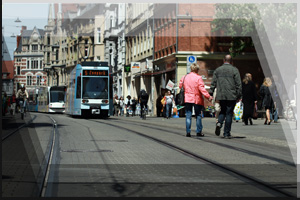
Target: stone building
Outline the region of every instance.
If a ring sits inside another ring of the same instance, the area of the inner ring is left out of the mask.
[[[15,75],[14,80],[14,90],[18,90],[23,83],[28,90],[33,90],[38,86],[47,85],[47,75],[44,71],[44,40],[44,30],[35,28],[33,30],[29,30],[23,25],[21,32],[21,36],[17,36],[17,47],[14,53],[14,71]]]
[[[125,3],[121,3],[117,4],[106,3],[105,8],[105,28],[104,32],[105,52],[105,59],[109,64],[111,68],[113,94],[119,95],[117,97],[123,96],[123,70],[125,62]]]
[[[104,11],[104,4],[54,4],[54,12],[55,18],[52,17],[53,9],[50,3],[49,10],[48,24],[44,27],[47,31],[47,38],[45,38],[45,43],[48,48],[45,52],[45,59],[50,59],[46,68],[49,78],[49,85],[67,85],[70,74],[76,65],[84,61],[99,61],[104,59],[104,45],[103,41],[104,23],[103,25],[104,17],[103,13]]]
[[[153,59],[153,13],[154,3],[128,3],[126,6],[126,25],[125,29],[126,43],[126,56],[125,67],[131,67],[131,71],[125,73],[124,80],[124,87],[123,92],[125,96],[130,95],[133,97],[137,97],[141,89],[145,89],[149,95],[149,99],[148,103],[149,109],[151,116],[153,113],[153,93],[155,92],[153,89],[154,81],[152,77],[153,63],[152,65]]]
[[[200,73],[206,86],[209,88],[214,70],[218,67],[222,65],[224,56],[229,53],[231,38],[227,36],[220,35],[216,36],[212,31],[211,23],[213,19],[215,12],[214,4],[188,4],[180,3],[178,4],[155,4],[154,11],[154,36],[154,59],[153,64],[155,67],[154,77],[155,75],[155,87],[157,91],[163,93],[167,83],[170,79],[175,85],[175,95],[178,91],[179,79],[189,72],[189,67],[187,59],[190,56],[196,56],[196,62],[200,67]],[[263,73],[255,49],[248,49],[241,55],[234,58],[234,64],[239,70],[242,77],[246,72],[254,73],[253,80],[259,82],[263,77]],[[211,104],[205,100],[205,106]]]

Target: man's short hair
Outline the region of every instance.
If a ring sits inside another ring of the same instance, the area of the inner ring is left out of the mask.
[[[224,57],[224,61],[230,63],[232,62],[232,58],[231,55],[227,54],[229,55],[227,55]]]

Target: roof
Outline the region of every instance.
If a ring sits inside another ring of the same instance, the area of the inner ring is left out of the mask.
[[[2,60],[6,61],[10,61],[12,60],[8,49],[6,41],[2,33]]]
[[[32,30],[23,30],[21,36],[22,37],[31,37],[32,34],[34,29]],[[20,39],[19,44],[19,45],[16,49],[15,51],[18,52],[22,52],[22,39]],[[44,36],[45,35],[45,31],[42,29],[37,29],[35,28],[38,32],[40,35],[40,36]]]
[[[21,33],[22,37],[31,37],[33,30],[23,30],[22,35]],[[42,37],[43,36],[45,35],[45,31],[42,29],[36,29]]]
[[[2,71],[3,75],[4,73],[8,74],[6,79],[13,79],[14,77],[14,63],[11,59],[10,61],[2,61]]]
[[[19,47],[18,45],[15,51],[18,52],[22,52],[22,39],[20,39],[19,43]]]

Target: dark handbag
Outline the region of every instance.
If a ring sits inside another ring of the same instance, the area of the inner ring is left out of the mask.
[[[257,105],[256,103],[254,106],[254,108],[252,118],[255,119],[257,119],[258,118]]]
[[[184,81],[183,79],[183,84],[181,89],[180,90],[179,94],[178,95],[178,105],[183,106],[185,105],[185,101],[184,88]],[[186,75],[184,78],[185,80]]]

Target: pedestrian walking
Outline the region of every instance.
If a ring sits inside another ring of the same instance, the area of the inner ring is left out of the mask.
[[[126,115],[128,117],[131,112],[132,114],[132,107],[131,109],[132,102],[131,101],[131,97],[129,94],[125,100]]]
[[[5,115],[7,111],[7,100],[8,100],[6,92],[4,92],[2,96],[2,116],[6,116]]]
[[[121,96],[119,100],[119,114],[120,116],[124,116],[124,112],[125,104],[123,97]]]
[[[267,125],[267,124],[270,125],[271,123],[271,116],[270,116],[274,107],[274,102],[271,93],[273,90],[271,78],[267,77],[264,80],[264,81],[260,88],[259,93],[262,98],[262,107],[264,107],[266,112],[266,116],[264,124]]]
[[[119,110],[119,100],[117,95],[115,95],[113,101],[114,111],[114,115],[118,116]]]
[[[282,103],[280,99],[280,94],[282,94],[282,86],[277,76],[275,74],[273,77],[273,84],[272,84],[274,88],[272,96],[274,101],[274,105],[273,112],[270,116],[272,122],[273,119],[275,124],[276,122],[277,124],[279,117],[279,115],[282,115],[282,112],[283,108]]]
[[[133,97],[131,103],[132,103],[131,108],[132,106],[132,116],[135,116],[136,114],[137,100],[135,97]]]
[[[163,97],[162,95],[159,95],[156,101],[156,109],[157,117],[160,117],[162,113],[162,110],[163,106],[161,102],[161,101]]]
[[[171,113],[173,113],[172,110],[173,104],[175,104],[174,98],[172,94],[171,95],[171,91],[168,91],[166,94],[165,99],[166,97],[166,104],[165,102],[166,110],[166,117],[168,120],[171,116]]]
[[[188,74],[182,77],[179,84],[179,88],[184,88],[185,101],[186,123],[186,135],[187,137],[191,137],[192,112],[193,107],[194,107],[196,118],[196,135],[202,137],[205,135],[202,133],[203,125],[202,127],[201,110],[202,110],[204,105],[204,101],[203,96],[209,100],[210,102],[213,98],[213,97],[209,95],[209,94],[205,88],[205,86],[201,76],[197,73],[199,73],[199,65],[193,63],[190,68],[191,68],[191,73]]]
[[[247,125],[248,125],[248,119],[250,123],[250,125],[254,125],[252,121],[254,108],[257,103],[257,98],[255,85],[252,80],[252,76],[250,73],[246,73],[243,80],[242,85],[242,93],[243,111],[243,116],[244,124]]]
[[[209,93],[213,96],[214,89],[218,87],[218,91],[216,95],[216,99],[220,101],[221,111],[218,118],[218,122],[216,124],[215,135],[219,136],[223,124],[225,119],[225,124],[223,136],[228,139],[232,139],[231,132],[231,128],[233,116],[233,111],[236,103],[240,98],[242,94],[242,88],[240,74],[237,68],[232,65],[232,59],[230,55],[226,55],[224,58],[224,64],[216,69],[214,72],[212,81]]]
[[[168,94],[166,91],[165,93],[162,99],[161,98],[161,103],[163,107],[162,108],[162,115],[165,119],[167,117],[166,112],[166,97]]]
[[[11,97],[11,113],[14,117],[15,114],[16,108],[16,95],[14,90],[13,93]]]

